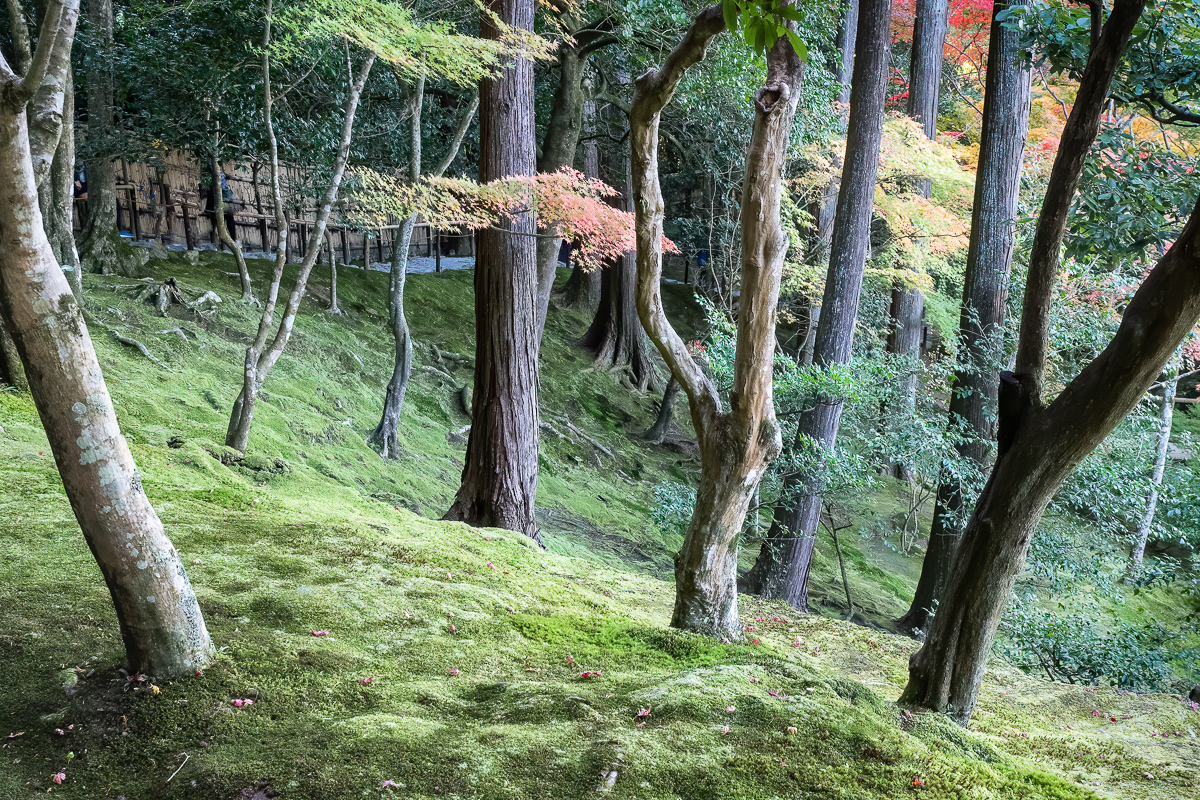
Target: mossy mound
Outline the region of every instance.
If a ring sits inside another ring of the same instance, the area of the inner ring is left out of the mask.
[[[903,684],[911,640],[742,598],[746,642],[732,645],[670,630],[670,553],[677,543],[647,519],[655,483],[690,468],[686,454],[643,446],[632,435],[649,423],[651,399],[621,390],[568,343],[585,320],[560,311],[551,316],[543,372],[543,414],[565,415],[617,456],[609,458],[583,439],[545,437],[539,492],[549,552],[517,534],[426,520],[444,510],[457,484],[463,446],[448,435],[467,421],[453,398],[470,369],[447,353],[470,355],[470,274],[413,276],[410,312],[421,347],[417,373],[403,421],[409,456],[387,464],[365,445],[390,364],[381,311],[385,277],[348,270],[342,275],[344,318],[305,306],[294,344],[267,385],[248,452],[230,453],[220,444],[254,310],[228,298],[213,317],[163,320],[149,303],[135,303],[121,279],[88,276],[88,308],[106,323],[145,342],[162,366],[94,329],[97,348],[147,489],[190,573],[220,657],[204,674],[173,682],[124,675],[114,612],[93,559],[78,533],[29,397],[0,392],[0,542],[0,738],[0,797],[140,798],[353,797],[573,798],[604,794],[617,798],[1189,798],[1198,782],[1200,714],[1179,700],[1045,683],[998,665],[988,672],[975,725],[967,732],[934,715],[904,713],[892,704]],[[158,278],[178,277],[189,297],[233,287],[229,258],[205,255],[197,262],[161,259]],[[882,614],[902,604],[902,581],[874,583]],[[851,569],[863,583],[880,568],[877,554],[851,550]],[[188,338],[155,332],[179,325]]]

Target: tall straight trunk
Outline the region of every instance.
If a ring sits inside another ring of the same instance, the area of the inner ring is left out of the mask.
[[[990,33],[980,149],[958,339],[964,362],[955,372],[949,410],[949,426],[961,437],[956,451],[982,472],[989,461],[999,379],[997,339],[1003,331],[1010,269],[1015,241],[1015,221],[1030,108],[1031,73],[1021,57],[1020,33],[994,18],[1005,9],[1027,7],[1029,0],[994,3]],[[943,587],[960,537],[963,488],[953,473],[944,471],[939,485],[931,531],[922,570],[910,610],[895,622],[901,631],[924,631]]]
[[[671,622],[672,627],[729,638],[741,638],[737,604],[737,541],[759,480],[783,444],[774,413],[771,367],[775,342],[775,316],[781,273],[789,241],[780,223],[782,175],[804,67],[787,38],[781,36],[766,53],[767,79],[754,96],[754,124],[747,153],[741,202],[741,291],[729,412],[723,410],[718,389],[691,356],[664,314],[661,297],[662,237],[665,208],[657,168],[659,117],[689,67],[703,57],[710,40],[726,28],[720,4],[704,9],[658,70],[650,70],[637,80],[630,118],[637,253],[637,305],[644,327],[687,395],[701,455],[701,473],[697,498],[684,543],[675,560],[676,596]]]
[[[389,323],[395,344],[393,371],[386,390],[381,420],[368,439],[378,444],[382,458],[399,458],[403,451],[399,439],[399,422],[408,383],[411,375],[413,347],[404,307],[407,259],[417,218],[415,214],[407,218],[401,226],[398,244],[394,242],[389,274]],[[420,179],[422,168],[421,124],[424,92],[424,75],[422,74],[413,90],[410,100],[410,126],[411,146],[410,177],[414,184]],[[433,177],[441,177],[456,157],[479,102],[477,93],[463,110],[446,154],[432,173]],[[435,249],[440,263],[440,240]]]
[[[1058,251],[1083,164],[1090,149],[1119,59],[1145,6],[1145,0],[1116,0],[1082,75],[1076,100],[1063,132],[1035,234],[1024,303],[1015,374],[1002,373],[998,403],[998,458],[962,536],[943,595],[923,647],[910,657],[909,680],[900,702],[946,712],[965,724],[971,717],[996,631],[1044,508],[1062,482],[1140,400],[1200,316],[1200,203],[1177,239],[1142,283],[1124,311],[1120,327],[1108,346],[1048,405],[1041,405],[1051,297],[1057,276]]]
[[[337,198],[348,159],[355,118],[362,92],[375,60],[373,52],[367,54],[355,73],[348,73],[349,86],[343,114],[343,126],[330,180],[319,202],[305,251],[291,292],[273,338],[271,333],[287,251],[287,221],[284,215],[277,141],[272,118],[273,108],[270,79],[270,3],[268,3],[262,60],[264,84],[264,129],[267,134],[272,172],[272,191],[277,223],[280,233],[272,279],[255,338],[246,350],[243,365],[243,384],[233,405],[225,440],[227,446],[244,452],[248,444],[258,393],[289,341],[311,271],[319,256],[328,221]]]
[[[601,271],[594,268],[586,268],[577,262],[573,268],[569,278],[563,290],[563,307],[578,308],[593,312],[599,307],[601,289]],[[594,138],[596,134],[596,103],[594,99],[586,99],[583,105],[583,131],[584,135],[582,167],[584,176],[591,179],[600,179],[599,149]]]
[[[881,140],[890,45],[889,36],[891,0],[862,0],[855,52],[845,164],[842,174],[828,270],[814,348],[814,363],[822,368],[847,363],[850,357],[867,252]],[[788,475],[773,519],[756,562],[744,580],[747,590],[771,598],[782,598],[802,610],[807,610],[808,577],[821,508],[821,464]],[[810,441],[824,454],[832,450],[840,422],[844,399],[820,394],[799,417],[795,448],[804,448]]]
[[[835,45],[840,60],[833,74],[838,76],[841,87],[838,96],[838,102],[844,105],[850,104],[852,77],[853,73],[859,16],[859,8],[861,0],[847,0],[847,4],[839,23]]]
[[[103,272],[113,272],[120,238],[117,225],[116,173],[113,158],[109,152],[115,134],[114,115],[114,80],[110,62],[106,52],[88,54],[87,85],[87,111],[89,148],[93,154],[86,162],[87,190],[87,212],[79,242],[79,254],[85,265]],[[87,16],[94,33],[106,50],[112,46],[113,28],[113,0],[86,0]]]
[[[472,421],[461,485],[446,518],[478,526],[500,527],[522,532],[540,541],[534,515],[538,462],[539,329],[536,221],[531,210],[478,232],[475,274],[476,347]],[[517,58],[496,76],[481,80],[479,181],[483,183],[505,177],[535,174],[535,155],[533,62]],[[534,18],[534,0],[489,0],[486,7],[508,26],[531,31]],[[498,39],[501,34],[486,13],[480,15],[481,38]]]
[[[1165,470],[1172,425],[1174,407],[1179,377],[1176,373],[1163,382],[1163,396],[1153,469],[1145,513],[1140,521],[1131,558],[1131,571],[1135,574],[1141,570],[1146,546],[1154,520],[1159,493]]]
[[[325,243],[330,286],[329,304],[327,309],[330,314],[342,314],[338,301],[337,272],[337,261],[334,244],[328,228],[325,235]],[[395,251],[395,242],[393,242],[393,251]]]
[[[63,126],[52,164],[48,181],[52,187],[49,219],[46,223],[47,232],[57,259],[62,267],[70,267],[70,282],[77,297],[82,297],[82,271],[73,229],[74,217],[74,172],[75,154],[73,77],[69,69],[66,75],[63,108]]]
[[[625,373],[633,386],[640,390],[660,385],[654,370],[645,334],[637,312],[635,295],[636,291],[637,267],[635,253],[626,252],[607,263],[602,271],[600,300],[591,325],[579,344],[593,353],[595,365],[605,369]],[[628,155],[615,159],[614,178],[621,173],[622,194],[617,201],[622,209],[632,213],[632,173]]]
[[[42,85],[45,58],[56,45],[68,48],[78,9],[78,0],[48,3],[37,53],[24,80],[9,77],[0,88],[6,99],[0,119],[0,314],[28,375],[30,389],[75,516],[103,574],[115,606],[130,670],[165,678],[186,675],[210,662],[214,653],[197,601],[179,558],[143,490],[140,476],[119,426],[81,311],[44,233],[25,109],[35,89]]]

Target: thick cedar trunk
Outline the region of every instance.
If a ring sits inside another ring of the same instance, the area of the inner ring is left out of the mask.
[[[476,352],[471,427],[461,485],[445,518],[476,525],[508,528],[539,539],[534,515],[538,462],[538,333],[538,269],[535,244],[536,222],[530,211],[478,232],[475,274]],[[517,58],[495,77],[481,80],[479,181],[483,183],[505,177],[535,173],[533,65],[528,59]],[[487,7],[508,25],[527,30],[533,29],[534,0],[490,0]],[[482,38],[499,38],[500,33],[484,14],[479,22]]]
[[[742,636],[737,610],[736,543],[758,482],[782,446],[774,414],[771,366],[775,341],[775,314],[781,271],[789,242],[779,222],[782,173],[804,66],[785,37],[778,40],[767,53],[767,79],[754,98],[754,125],[747,155],[742,198],[742,276],[730,411],[723,412],[717,388],[690,356],[684,343],[665,318],[660,293],[664,205],[657,169],[658,126],[661,113],[688,68],[702,58],[711,39],[725,28],[719,4],[704,9],[661,67],[637,79],[630,117],[637,246],[637,306],[643,325],[687,394],[700,449],[702,468],[697,500],[682,549],[675,558],[676,597],[671,626],[731,638]]]
[[[115,606],[131,670],[165,678],[185,675],[207,664],[214,654],[195,596],[179,558],[144,493],[138,472],[119,426],[82,314],[46,237],[39,206],[27,121],[20,87],[10,82],[2,91],[8,101],[0,111],[0,313],[24,365],[34,399],[74,513],[103,574]],[[78,2],[50,4],[39,45],[39,55],[78,14]]]
[[[582,309],[594,313],[599,306],[601,290],[601,271],[594,268],[586,268],[576,263],[564,288],[562,303],[564,307]],[[589,99],[584,101],[583,114],[583,131],[586,138],[583,144],[582,170],[585,177],[592,179],[600,179],[599,149],[594,138],[596,131],[596,105],[594,100]]]
[[[86,266],[104,272],[113,272],[117,261],[117,250],[120,240],[117,223],[116,173],[112,157],[105,152],[110,147],[114,133],[114,104],[113,75],[105,54],[91,54],[87,77],[87,112],[89,145],[94,154],[86,163],[87,187],[87,212],[79,242],[80,257]],[[113,0],[87,0],[87,17],[93,28],[93,35],[101,38],[111,48],[113,31]]]
[[[243,365],[243,385],[233,405],[225,440],[227,446],[244,452],[248,444],[258,393],[274,365],[288,344],[311,271],[319,256],[328,220],[337,197],[348,158],[355,117],[362,92],[375,60],[374,54],[367,54],[356,73],[350,73],[339,148],[335,156],[330,182],[320,200],[297,276],[275,334],[268,345],[287,252],[287,222],[284,216],[277,143],[272,120],[273,103],[269,78],[270,2],[264,36],[262,71],[264,78],[264,128],[267,133],[272,171],[272,188],[277,224],[281,233],[271,282],[255,339],[246,350]]]
[[[1083,162],[1092,144],[1116,64],[1145,5],[1145,0],[1117,0],[1088,61],[1074,106],[1063,133],[1035,235],[1018,344],[1016,375],[1003,374],[999,400],[998,459],[963,535],[939,609],[930,626],[925,645],[910,658],[910,679],[900,701],[950,713],[963,724],[971,718],[994,636],[1039,518],[1056,489],[1086,454],[1093,450],[1138,402],[1200,316],[1200,204],[1176,241],[1146,278],[1126,308],[1118,332],[1103,351],[1047,406],[1040,405],[1050,318],[1049,305],[1057,271],[1058,249]]]
[[[383,411],[380,421],[368,439],[380,446],[380,455],[384,458],[399,458],[402,451],[399,439],[400,417],[412,368],[413,349],[412,340],[404,309],[404,293],[408,255],[416,219],[414,214],[402,223],[398,243],[394,242],[389,274],[389,324],[395,344],[393,371],[386,390]],[[412,154],[409,175],[414,184],[420,180],[422,168],[422,151],[421,128],[424,88],[423,74],[414,86],[410,101],[410,145]],[[478,106],[478,95],[464,108],[446,154],[432,174],[436,177],[442,176],[456,156],[471,120]],[[440,265],[440,240],[435,246]]]
[[[625,372],[631,384],[641,391],[659,384],[652,364],[645,334],[638,316],[635,297],[637,274],[636,256],[631,252],[627,252],[608,263],[602,271],[600,300],[593,322],[579,344],[592,352],[597,366],[608,370]],[[624,211],[632,212],[632,174],[628,157],[619,158],[619,170],[624,173],[622,195],[619,201]]]
[[[1177,373],[1163,382],[1163,396],[1159,428],[1156,445],[1155,460],[1152,471],[1150,488],[1145,514],[1140,522],[1131,556],[1131,571],[1135,574],[1140,571],[1143,563],[1145,549],[1156,512],[1159,490],[1163,479],[1171,432],[1174,406],[1178,382]]]
[[[842,175],[828,271],[814,349],[814,363],[823,368],[849,361],[866,259],[881,139],[889,54],[890,0],[862,0],[855,53],[845,164]],[[747,590],[772,598],[784,598],[801,610],[807,610],[807,581],[821,506],[820,465],[787,476],[773,522],[754,566],[744,579]],[[799,418],[795,448],[807,447],[810,442],[826,453],[833,448],[844,402],[839,397],[818,396]]]
[[[996,338],[1003,332],[1009,274],[1015,241],[1015,217],[1019,194],[1023,152],[1028,130],[1031,75],[1020,56],[1020,33],[993,19],[990,33],[988,66],[971,235],[963,291],[958,345],[966,363],[955,372],[949,412],[951,428],[963,438],[957,452],[982,470],[990,457],[988,441],[992,440],[998,378]],[[929,542],[911,609],[895,623],[901,631],[924,630],[944,584],[961,532],[959,520],[963,505],[962,488],[953,475],[945,473],[939,485]],[[1028,0],[1017,0],[1011,3],[995,3],[994,12],[1027,5]]]

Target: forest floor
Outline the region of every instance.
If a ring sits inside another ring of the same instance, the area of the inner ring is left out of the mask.
[[[391,353],[381,274],[343,268],[339,282],[344,316],[322,312],[328,284],[316,279],[292,344],[268,382],[245,457],[220,445],[255,310],[238,302],[230,257],[209,253],[153,259],[154,281],[176,276],[190,301],[211,288],[225,299],[208,320],[174,305],[167,319],[133,295],[145,284],[130,278],[87,276],[85,291],[94,340],[145,485],[189,571],[220,657],[203,675],[175,681],[132,681],[118,671],[122,649],[108,592],[74,521],[31,400],[12,391],[0,395],[0,741],[0,797],[142,798],[579,798],[606,794],[614,798],[1193,798],[1200,781],[1200,712],[1178,697],[1043,682],[995,659],[986,673],[978,710],[968,731],[934,715],[896,709],[914,640],[844,621],[836,562],[823,541],[814,572],[819,614],[800,616],[786,606],[741,599],[746,641],[728,644],[670,630],[671,558],[680,538],[651,520],[657,486],[691,481],[697,469],[682,401],[668,447],[649,446],[636,436],[652,422],[654,395],[632,392],[571,344],[588,322],[580,313],[554,310],[548,321],[542,375],[543,438],[538,500],[547,551],[516,534],[436,521],[457,488],[466,439],[459,389],[470,384],[473,316],[470,271],[415,276],[408,284],[408,309],[419,348],[403,420],[404,458],[385,464],[363,441],[377,420]],[[844,535],[852,589],[866,619],[885,620],[906,608],[920,561],[866,538]],[[681,287],[667,287],[672,313],[683,331],[698,332],[702,316]],[[900,497],[874,497],[880,519],[900,513]],[[142,340],[157,362],[117,342],[111,331]],[[260,292],[266,264],[251,261]]]

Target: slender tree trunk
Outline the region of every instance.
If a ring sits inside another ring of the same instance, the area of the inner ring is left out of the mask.
[[[234,253],[238,267],[242,290],[241,302],[251,304],[259,303],[253,294],[253,288],[247,265],[241,245],[229,228],[227,217],[232,218],[232,214],[227,211],[221,181],[222,172],[219,151],[218,135],[214,135],[213,144],[213,156],[211,164],[212,186],[214,202],[214,226],[220,241]]]
[[[579,308],[594,313],[599,306],[601,290],[601,271],[594,268],[585,268],[577,262],[573,268],[569,278],[563,290],[563,306],[569,308]],[[583,146],[583,173],[586,178],[600,179],[599,149],[594,138],[596,131],[596,103],[592,98],[584,101],[583,114],[583,131],[586,137]]]
[[[117,224],[116,173],[110,151],[115,133],[113,75],[107,53],[88,53],[87,92],[88,145],[93,154],[86,162],[87,188],[87,212],[79,243],[79,255],[85,266],[102,272],[111,273],[117,269],[117,247],[121,244]],[[113,25],[113,0],[87,0],[87,17],[93,28],[93,35],[98,36],[106,49],[112,47]]]
[[[838,103],[848,106],[850,102],[852,77],[853,73],[859,16],[859,7],[862,0],[848,0],[846,7],[840,20],[835,43],[839,56],[839,63],[834,73],[838,76],[841,87],[838,97]]]
[[[1076,101],[1063,132],[1034,239],[1017,351],[1017,374],[1002,373],[998,407],[998,458],[961,540],[939,609],[923,647],[910,658],[910,679],[900,702],[948,712],[963,724],[970,719],[997,628],[1041,513],[1065,477],[1133,409],[1200,316],[1200,204],[1196,207],[1179,237],[1142,283],[1124,311],[1120,327],[1108,346],[1045,407],[1041,401],[1049,326],[1050,297],[1057,278],[1058,250],[1083,163],[1092,144],[1119,59],[1145,6],[1145,0],[1116,0],[1082,76]]]
[[[726,28],[720,4],[704,8],[659,69],[649,71],[637,80],[630,116],[637,260],[637,307],[645,329],[687,394],[701,454],[701,475],[696,504],[682,549],[675,558],[676,596],[671,626],[731,639],[742,637],[737,608],[736,545],[752,498],[765,469],[782,448],[774,411],[771,368],[775,341],[775,314],[780,278],[788,241],[780,222],[782,174],[804,67],[786,37],[779,38],[766,53],[767,79],[754,96],[754,124],[746,159],[741,206],[741,292],[729,412],[723,412],[717,388],[690,355],[684,343],[667,320],[661,302],[662,236],[665,209],[657,168],[659,117],[689,67],[703,57],[710,40]]]
[[[680,388],[678,381],[672,376],[666,385],[655,422],[643,435],[644,439],[654,444],[662,444],[670,427],[673,417],[673,406]]]
[[[368,439],[378,444],[382,458],[399,458],[402,452],[399,439],[400,416],[412,367],[412,340],[404,309],[404,291],[406,280],[407,260],[416,219],[415,214],[405,220],[400,230],[399,243],[394,245],[390,267],[389,300],[389,323],[395,343],[393,372],[386,391],[381,420]],[[412,158],[410,164],[410,177],[415,184],[420,178],[422,167],[421,123],[424,91],[424,77],[422,74],[414,88],[410,101],[410,129]],[[477,94],[463,111],[447,152],[432,174],[436,177],[442,176],[456,157],[466,132],[478,106]],[[440,264],[440,240],[436,246]]]
[[[1142,568],[1145,550],[1153,523],[1160,489],[1164,474],[1171,432],[1174,406],[1178,382],[1177,373],[1163,383],[1163,396],[1159,430],[1157,438],[1155,459],[1151,477],[1150,489],[1145,513],[1138,527],[1135,543],[1131,556],[1131,572],[1136,575]]]
[[[998,340],[1004,328],[1008,281],[1015,241],[1015,220],[1029,116],[1031,74],[1020,55],[1020,33],[995,20],[995,14],[1008,8],[1027,6],[1028,0],[994,4],[973,216],[959,327],[959,347],[965,363],[955,371],[949,414],[950,426],[961,438],[956,451],[981,471],[991,457],[989,443],[994,437],[999,355]],[[924,631],[941,592],[960,537],[963,488],[953,473],[943,470],[925,557],[911,609],[895,623],[900,631]]]
[[[52,186],[51,215],[47,232],[60,265],[64,267],[70,267],[70,282],[76,297],[82,298],[82,269],[73,231],[74,213],[74,170],[75,156],[73,76],[68,68],[66,75],[63,110],[63,126],[51,168],[49,180]]]
[[[475,273],[476,349],[472,420],[461,486],[445,518],[480,526],[502,527],[525,533],[540,542],[534,515],[538,465],[539,325],[538,270],[535,241],[536,221],[532,212],[525,212],[478,233]],[[529,59],[517,58],[495,77],[481,80],[479,182],[511,176],[535,174],[533,63]],[[489,0],[486,7],[507,25],[531,31],[534,18],[534,0]],[[481,38],[496,39],[501,35],[485,13],[480,15]]]
[[[608,370],[625,372],[633,386],[642,391],[660,384],[654,370],[645,334],[637,312],[635,295],[636,291],[637,265],[634,253],[627,252],[613,260],[602,270],[600,301],[593,322],[579,344],[592,352],[596,365]],[[628,156],[618,159],[619,169],[623,174],[623,190],[619,201],[624,211],[632,212],[632,175]]]
[[[889,40],[890,0],[861,0],[861,23],[858,27],[845,162],[841,182],[831,248],[831,257],[814,347],[814,363],[824,368],[849,361],[866,259],[881,140],[890,45]],[[785,478],[782,496],[755,565],[745,577],[746,589],[770,598],[782,598],[802,610],[807,610],[807,582],[821,507],[821,464],[815,464]],[[815,443],[818,452],[827,453],[832,450],[840,422],[843,398],[818,395],[799,418],[795,447],[799,449]]]
[[[341,314],[342,312],[338,303],[337,272],[337,261],[331,234],[326,230],[325,241],[327,249],[327,265],[329,270],[330,292],[330,296],[328,312],[334,314]],[[393,258],[395,254],[396,245],[393,242]]]
[[[277,142],[272,121],[273,105],[270,81],[270,3],[268,3],[263,49],[264,103],[264,127],[267,134],[272,170],[272,191],[280,237],[272,280],[256,337],[246,351],[243,367],[243,385],[234,403],[225,441],[227,446],[244,452],[248,444],[258,392],[289,341],[311,271],[320,254],[320,247],[333,206],[337,199],[349,154],[355,118],[361,94],[375,60],[374,54],[367,54],[355,74],[350,74],[339,147],[334,159],[332,175],[318,206],[305,251],[297,276],[275,334],[268,347],[267,342],[272,325],[287,252],[287,222],[284,215]]]
[[[12,337],[4,323],[2,315],[0,315],[0,382],[13,387],[20,391],[27,391],[29,387],[21,361]]]
[[[56,34],[70,46],[64,29],[73,29],[78,13],[78,0],[49,3],[38,49],[27,77],[33,87],[9,78],[0,89],[7,100],[0,112],[0,314],[24,365],[29,384],[74,513],[103,574],[115,606],[130,669],[164,678],[186,675],[210,662],[214,652],[196,598],[180,561],[143,490],[140,477],[118,423],[82,314],[46,237],[40,211],[25,108],[35,88],[42,84],[37,62],[55,46]]]

